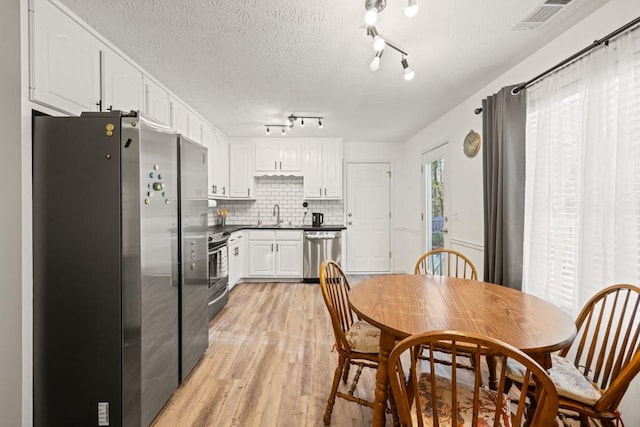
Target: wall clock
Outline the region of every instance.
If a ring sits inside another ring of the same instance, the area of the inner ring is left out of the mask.
[[[464,153],[467,157],[471,158],[475,157],[478,153],[480,149],[481,142],[481,138],[479,134],[475,131],[471,130],[464,139],[463,144],[463,149]]]

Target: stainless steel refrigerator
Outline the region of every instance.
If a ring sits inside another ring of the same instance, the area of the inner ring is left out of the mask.
[[[114,426],[148,426],[177,387],[181,378],[180,359],[186,359],[179,345],[190,340],[187,336],[180,337],[180,315],[189,316],[180,299],[180,250],[182,243],[179,210],[180,183],[194,180],[179,181],[179,146],[177,133],[136,113],[87,113],[80,117],[34,117],[33,136],[34,360],[34,426],[81,425]],[[189,284],[199,282],[190,276],[202,272],[204,312],[206,318],[206,235],[189,227],[189,237],[184,240],[189,247],[189,273],[182,276]],[[190,212],[192,203],[188,202],[183,212]]]

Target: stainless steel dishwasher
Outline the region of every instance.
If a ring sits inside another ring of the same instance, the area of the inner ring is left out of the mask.
[[[319,278],[320,264],[325,260],[332,260],[341,265],[341,231],[338,230],[334,231],[305,231],[303,245],[304,245],[303,254],[303,280],[306,282],[318,282]]]

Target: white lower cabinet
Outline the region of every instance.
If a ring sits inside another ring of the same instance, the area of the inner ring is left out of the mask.
[[[229,288],[232,289],[241,279],[247,275],[246,272],[246,245],[247,239],[245,231],[238,231],[231,234],[228,241],[228,263],[229,269],[228,274]]]
[[[249,277],[290,278],[302,278],[302,232],[298,230],[249,230],[249,268],[248,273]]]

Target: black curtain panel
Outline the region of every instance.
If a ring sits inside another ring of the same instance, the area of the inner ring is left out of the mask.
[[[521,91],[516,95],[511,95],[513,86],[501,88],[498,93],[483,100],[483,174],[484,208],[484,281],[494,283],[521,290],[522,276],[525,179],[525,140],[526,112],[525,91]]]

